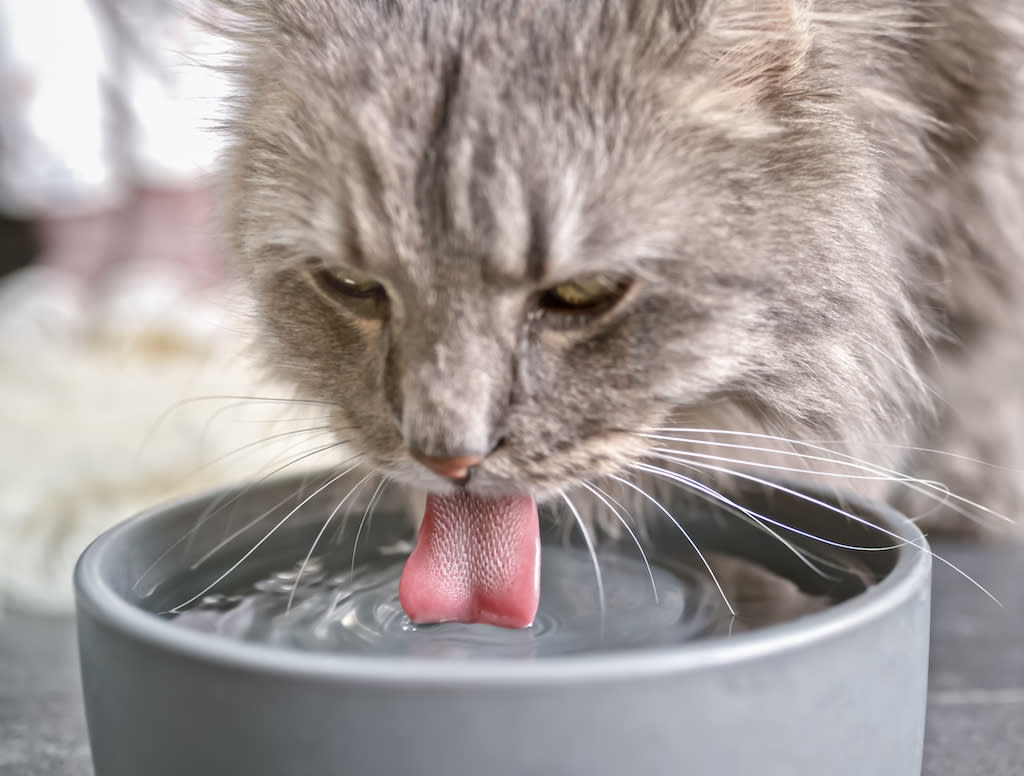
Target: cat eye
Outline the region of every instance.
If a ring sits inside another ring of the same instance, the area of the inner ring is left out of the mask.
[[[310,278],[319,291],[332,300],[347,302],[356,302],[365,305],[376,305],[387,301],[387,295],[383,285],[366,275],[347,268],[335,270],[326,267],[318,260],[311,260],[308,262]]]
[[[576,314],[596,314],[607,310],[623,297],[630,285],[629,280],[620,276],[602,273],[566,282],[545,290],[540,296],[538,302],[542,310],[559,313]]]

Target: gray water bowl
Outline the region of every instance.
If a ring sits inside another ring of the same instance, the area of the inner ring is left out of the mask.
[[[528,659],[425,657],[315,653],[238,641],[185,628],[158,614],[184,573],[217,546],[216,558],[239,558],[267,533],[265,522],[253,520],[274,505],[287,510],[312,491],[308,479],[289,479],[211,494],[149,511],[108,531],[84,552],[75,574],[81,670],[96,776],[239,776],[512,774],[751,776],[916,776],[920,775],[926,694],[931,563],[924,538],[913,524],[888,508],[806,490],[817,503],[782,492],[746,491],[738,499],[746,507],[790,524],[785,544],[726,510],[688,501],[670,505],[697,545],[714,553],[748,560],[815,599],[830,601],[823,609],[780,624],[718,631],[692,641]],[[258,552],[300,558],[338,497],[327,489],[309,500]],[[411,530],[398,499],[380,505],[360,542],[370,548],[408,537]],[[650,520],[654,562],[690,558],[693,548],[667,520]],[[216,564],[190,572],[192,584],[206,584],[220,572]],[[834,503],[884,528],[882,533],[831,510]],[[545,543],[562,543],[566,533],[546,529]],[[801,531],[825,537],[828,545],[803,537]]]

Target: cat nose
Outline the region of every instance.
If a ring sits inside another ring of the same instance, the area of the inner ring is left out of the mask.
[[[469,469],[485,460],[483,455],[467,455],[451,457],[441,456],[431,456],[414,450],[409,453],[414,459],[438,475],[449,479],[458,484],[464,484],[469,480]]]

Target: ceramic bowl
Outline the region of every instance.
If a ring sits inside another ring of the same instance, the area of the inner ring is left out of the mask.
[[[531,659],[320,653],[256,644],[187,629],[159,614],[161,598],[210,548],[221,547],[219,557],[239,557],[266,534],[266,522],[249,524],[273,505],[290,509],[313,490],[304,477],[214,493],[151,510],[112,529],[93,543],[80,559],[75,575],[81,671],[96,776],[302,776],[316,774],[449,776],[453,774],[620,776],[624,774],[710,776],[919,776],[921,766],[928,657],[930,558],[924,538],[912,523],[886,507],[844,497],[842,507],[883,527],[881,532],[837,514],[827,493],[810,490],[810,501],[782,492],[751,490],[740,495],[744,506],[789,523],[788,546],[722,509],[688,501],[670,505],[700,548],[749,560],[829,605],[789,621],[738,632],[725,630],[677,644],[644,645]],[[256,553],[303,552],[337,497],[326,490],[310,499]],[[368,547],[411,537],[413,530],[401,497],[380,504],[361,540]],[[651,520],[656,561],[692,555],[692,547],[667,520]],[[546,529],[544,542],[561,543],[566,532]],[[826,537],[833,545],[802,538],[800,530]],[[200,567],[191,577],[218,574]]]

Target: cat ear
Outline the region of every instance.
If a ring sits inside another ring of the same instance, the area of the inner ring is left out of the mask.
[[[785,90],[806,68],[812,41],[812,0],[710,0],[703,13],[702,43],[701,48],[717,78],[733,89],[748,93],[751,98],[759,100]]]
[[[332,20],[337,21],[343,5],[329,0],[209,0],[199,14],[201,23],[223,37],[241,42],[284,45],[304,39],[316,39],[340,27],[341,23],[331,24]]]

